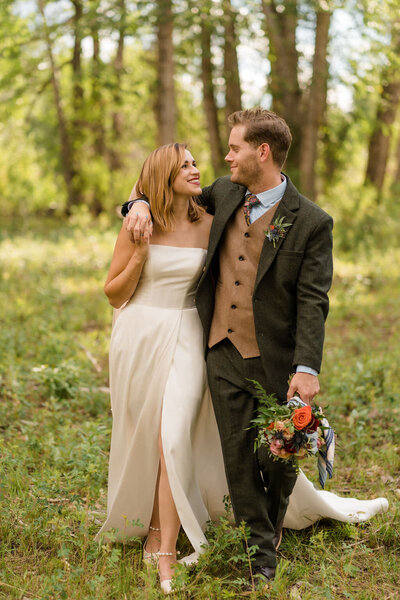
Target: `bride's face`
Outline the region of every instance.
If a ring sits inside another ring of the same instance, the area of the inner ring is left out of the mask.
[[[191,197],[192,196],[197,196],[201,194],[200,179],[200,173],[197,168],[195,160],[189,151],[185,150],[184,158],[180,170],[173,183],[172,188],[174,194],[178,195]]]

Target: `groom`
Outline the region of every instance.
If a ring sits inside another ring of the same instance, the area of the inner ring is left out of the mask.
[[[222,177],[203,190],[201,200],[214,215],[205,267],[196,296],[196,303],[208,342],[207,361],[209,383],[219,430],[232,506],[237,524],[244,520],[249,528],[249,546],[258,546],[254,556],[254,571],[265,581],[274,577],[276,565],[276,549],[280,541],[283,520],[296,477],[294,468],[280,461],[274,462],[263,448],[254,453],[255,429],[249,429],[251,420],[256,416],[257,404],[251,380],[257,380],[269,394],[273,393],[282,403],[296,393],[308,404],[319,391],[318,374],[321,365],[325,318],[328,312],[328,293],[332,276],[332,219],[320,208],[300,194],[287,176],[281,173],[291,142],[291,134],[286,122],[271,111],[258,108],[233,113],[229,118],[230,127],[229,152],[225,159],[231,168],[231,177]],[[288,378],[293,374],[288,390]]]

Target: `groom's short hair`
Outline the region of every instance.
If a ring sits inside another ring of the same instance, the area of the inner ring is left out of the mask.
[[[292,136],[289,127],[284,119],[280,117],[275,113],[257,106],[256,108],[233,112],[228,118],[228,123],[231,128],[237,125],[243,125],[247,128],[244,137],[245,141],[255,147],[267,142],[270,147],[273,160],[279,167],[282,167],[286,159],[292,140]]]

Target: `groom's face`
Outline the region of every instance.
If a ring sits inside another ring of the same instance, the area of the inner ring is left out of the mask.
[[[261,172],[258,149],[250,145],[244,138],[247,128],[243,125],[237,125],[232,128],[229,139],[229,152],[224,159],[229,163],[231,171],[231,181],[246,186],[248,189],[252,184],[259,179]]]

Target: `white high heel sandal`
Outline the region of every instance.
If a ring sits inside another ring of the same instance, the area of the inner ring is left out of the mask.
[[[173,593],[178,590],[173,589],[172,584],[172,579],[161,580],[160,578],[160,585],[162,592],[166,595],[172,594]],[[173,556],[177,554],[179,554],[179,552],[157,552],[157,557],[164,556]]]
[[[158,558],[158,552],[149,552],[146,550],[146,546],[148,538],[147,537],[143,545],[143,555],[142,559],[144,563],[151,564],[157,564]],[[153,531],[161,531],[161,529],[150,526],[149,525],[149,529]]]
[[[198,563],[199,555],[200,554],[196,551],[191,554],[182,558],[177,561],[178,563],[186,565],[188,567],[192,566]]]

